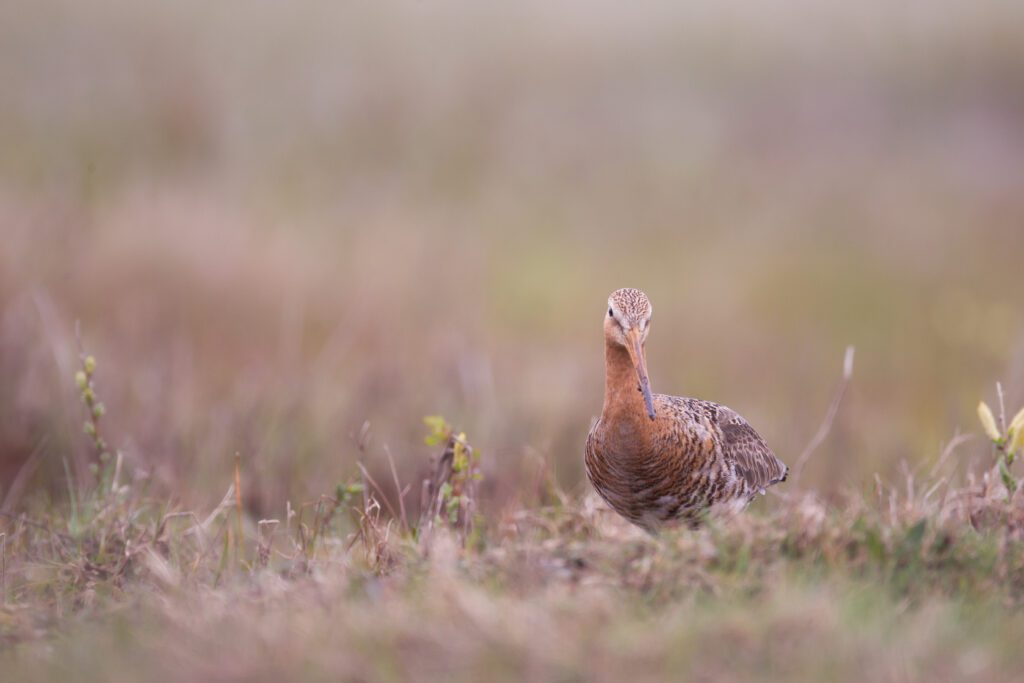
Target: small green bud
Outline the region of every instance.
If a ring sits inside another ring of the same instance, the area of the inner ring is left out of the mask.
[[[84,390],[86,388],[88,380],[84,371],[78,371],[75,375],[75,381],[77,386],[80,390]]]
[[[90,355],[85,358],[84,363],[85,371],[87,375],[92,375],[96,368],[96,361],[94,357]]]
[[[102,403],[98,403],[93,406],[93,413],[94,417],[98,419],[98,418],[102,417],[105,413],[105,407]]]
[[[100,461],[105,463],[106,462],[110,460],[110,453],[105,450],[104,451],[100,453],[99,457]]]
[[[93,402],[95,399],[95,395],[92,389],[87,387],[83,390],[82,394],[83,400],[89,403]]]
[[[83,428],[84,432],[91,437],[96,435],[96,429],[95,425],[91,422],[85,422]]]

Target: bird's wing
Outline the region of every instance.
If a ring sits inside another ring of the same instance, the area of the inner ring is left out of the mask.
[[[718,406],[717,421],[723,435],[722,449],[726,459],[736,464],[740,474],[754,490],[763,490],[769,486],[784,481],[788,474],[788,467],[779,459],[774,454],[762,437],[740,416],[728,408]]]

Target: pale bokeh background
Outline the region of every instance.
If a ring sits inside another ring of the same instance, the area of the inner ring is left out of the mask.
[[[974,407],[1003,379],[1012,410],[1024,400],[1024,5],[1013,1],[724,3],[527,2],[504,8],[473,3],[233,3],[43,0],[0,10],[0,495],[33,450],[42,453],[31,487],[64,491],[63,457],[82,473],[87,457],[73,381],[75,320],[98,363],[109,440],[186,505],[215,502],[227,486],[235,451],[243,455],[247,502],[256,515],[314,497],[355,474],[358,459],[386,480],[385,445],[411,483],[427,462],[421,416],[440,412],[464,429],[485,454],[486,494],[493,505],[531,491],[538,457],[549,458],[563,486],[583,491],[582,442],[600,408],[603,377],[601,322],[607,294],[621,285],[644,288],[656,307],[649,352],[654,389],[723,401],[748,417],[790,464],[816,430],[838,380],[844,346],[857,346],[855,378],[830,437],[812,461],[804,481],[827,491],[868,485],[874,472],[934,459],[955,429],[975,430]],[[374,436],[364,454],[351,438],[368,419]],[[979,440],[963,456],[987,454]]]

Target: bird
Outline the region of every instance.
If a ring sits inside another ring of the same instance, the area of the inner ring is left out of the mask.
[[[616,513],[652,534],[665,526],[683,524],[695,528],[709,515],[731,516],[745,509],[757,494],[764,494],[767,488],[786,480],[789,469],[746,420],[730,408],[710,401],[659,394],[651,392],[645,350],[653,309],[647,295],[638,289],[624,288],[611,293],[604,321],[606,378],[602,412],[589,433],[585,447],[585,469],[592,486]]]

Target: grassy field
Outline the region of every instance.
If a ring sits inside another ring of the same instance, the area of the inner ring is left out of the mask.
[[[1024,230],[1024,13],[1019,2],[850,3],[797,0],[757,8],[734,2],[518,4],[501,8],[464,2],[340,5],[46,0],[0,11],[0,540],[3,549],[0,666],[4,680],[189,678],[534,679],[1010,680],[1021,665],[1022,494],[1009,495],[996,448],[978,425],[977,401],[997,407],[1000,380],[1008,419],[1024,402],[1024,312],[1019,289]],[[791,467],[817,433],[840,381],[845,347],[856,346],[856,364],[839,409],[805,469],[738,520],[652,538],[622,526],[595,503],[582,471],[583,441],[602,404],[601,321],[608,293],[622,285],[644,288],[656,309],[647,351],[654,391],[719,400],[745,415]],[[423,534],[421,489],[445,443],[424,444],[424,417],[444,414],[479,450],[478,474],[453,488],[458,525]],[[81,352],[96,356],[83,403]]]
[[[402,505],[390,516],[372,477],[255,524],[232,483],[218,508],[203,516],[145,498],[134,485],[120,483],[112,461],[99,489],[75,501],[71,514],[22,516],[7,523],[1,665],[10,680],[262,680],[623,680],[1015,680],[1024,661],[1019,643],[1024,634],[1024,493],[1010,494],[994,471],[962,488],[950,488],[944,468],[955,454],[956,442],[932,473],[909,474],[898,488],[879,483],[873,497],[850,495],[831,506],[804,489],[774,499],[771,511],[652,537],[623,522],[591,495],[578,502],[556,487],[547,470],[539,473],[548,498],[486,519],[476,511],[470,482],[476,459],[455,467],[453,493],[440,493],[439,514],[414,524]]]

